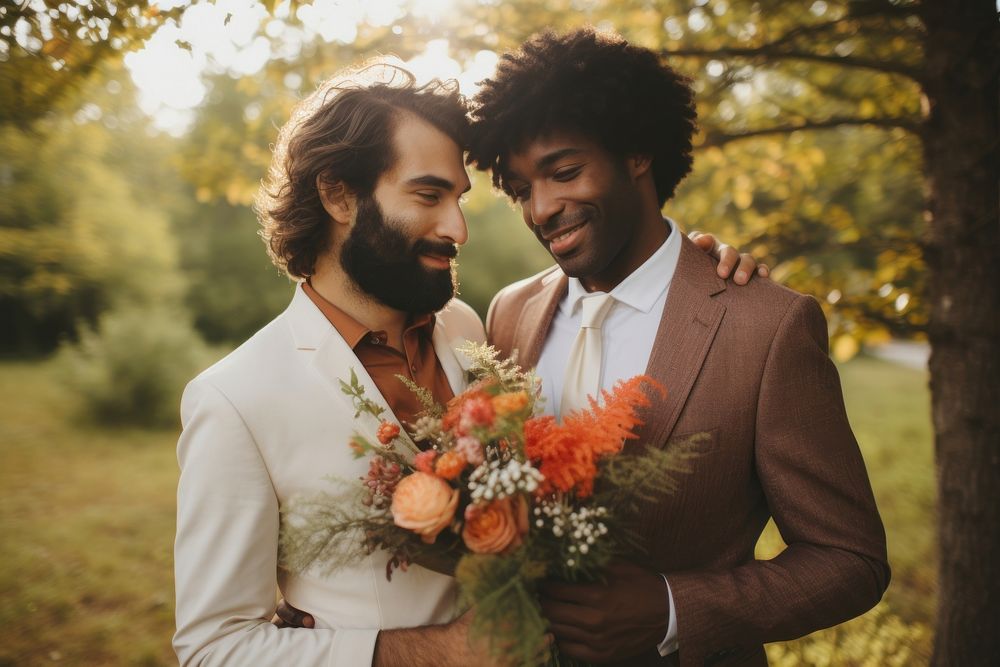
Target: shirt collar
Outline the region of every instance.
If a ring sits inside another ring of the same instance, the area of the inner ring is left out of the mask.
[[[312,287],[307,279],[302,285],[303,290],[344,339],[352,350],[359,344],[368,339],[369,334],[375,333],[333,303],[323,297]],[[411,315],[408,319],[404,335],[414,331],[421,333],[429,338],[432,333],[435,321],[435,315],[431,313]]]
[[[642,312],[648,313],[667,289],[673,276],[679,256],[681,244],[677,227],[670,219],[664,219],[670,230],[668,237],[654,253],[639,267],[614,288],[610,293],[616,300]],[[568,281],[568,291],[562,305],[565,313],[574,313],[582,299],[591,294],[584,287],[578,278],[570,277]]]

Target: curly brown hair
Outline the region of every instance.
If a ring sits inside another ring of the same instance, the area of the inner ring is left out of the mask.
[[[280,130],[267,178],[258,192],[254,205],[261,227],[260,234],[275,265],[293,279],[305,279],[314,273],[317,259],[329,246],[329,217],[322,204],[318,183],[331,188],[346,187],[362,198],[371,196],[379,177],[394,164],[396,158],[392,139],[396,121],[403,113],[411,113],[432,124],[464,148],[467,140],[468,122],[464,97],[459,94],[457,82],[435,80],[417,87],[413,74],[401,67],[380,62],[369,62],[361,67],[338,75],[326,82],[294,108],[290,119]]]
[[[549,31],[532,37],[515,52],[502,55],[495,75],[481,84],[480,91],[471,100],[472,125],[467,163],[482,170],[491,169],[494,185],[513,197],[503,178],[508,155],[524,148],[527,143],[557,129],[573,131],[594,139],[615,155],[651,155],[654,180],[660,207],[673,195],[677,186],[692,167],[692,139],[697,129],[696,114],[690,80],[660,61],[656,52],[632,45],[619,35],[600,33],[589,27],[560,35]]]

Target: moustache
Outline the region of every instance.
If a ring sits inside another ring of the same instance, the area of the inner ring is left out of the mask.
[[[413,252],[416,254],[429,254],[454,259],[458,254],[458,247],[454,244],[441,241],[434,241],[427,239],[418,239],[413,246]]]

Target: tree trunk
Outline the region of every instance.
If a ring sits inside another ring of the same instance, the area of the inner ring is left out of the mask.
[[[928,113],[922,132],[927,183],[929,229],[925,254],[929,272],[932,416],[934,425],[939,497],[940,587],[933,666],[1000,665],[1000,504],[1000,174],[999,50],[1000,41],[995,0],[923,0],[921,12],[926,27],[924,88]]]

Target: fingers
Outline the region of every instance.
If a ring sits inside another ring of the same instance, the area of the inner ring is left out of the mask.
[[[546,598],[540,598],[540,604],[543,616],[549,621],[553,628],[563,626],[579,628],[585,633],[590,632],[601,627],[601,615],[599,611],[591,608]]]
[[[546,617],[550,619],[549,629],[560,651],[563,655],[590,662],[601,662],[603,657],[598,653],[607,648],[608,638],[604,634],[601,628],[589,624],[590,629],[571,623],[561,623],[554,620],[546,612]]]
[[[755,266],[753,258],[746,254],[742,255],[734,248],[726,244],[719,244],[718,254],[716,255],[719,260],[717,267],[717,275],[722,278],[728,279],[732,276],[737,284],[742,285],[746,283],[748,279],[745,270],[742,274],[738,269],[733,277],[734,268],[744,269],[744,257],[749,259],[752,265]]]
[[[614,655],[604,650],[596,650],[590,644],[566,640],[557,639],[557,645],[561,655],[588,663],[597,663],[608,662]]]
[[[746,285],[755,274],[763,278],[768,278],[771,272],[767,265],[758,263],[749,253],[740,253],[734,248],[725,243],[721,243],[714,235],[693,230],[688,236],[700,249],[718,260],[717,274],[720,278],[733,280],[737,285]]]
[[[273,618],[271,622],[280,627],[314,628],[315,624],[314,618],[309,614],[297,609],[293,607],[284,600],[280,600],[274,616],[278,619],[277,623]]]
[[[551,633],[558,642],[562,643],[567,641],[582,644],[589,644],[593,642],[595,635],[591,632],[575,626],[558,624],[550,622],[549,628]]]
[[[539,588],[541,596],[552,600],[581,605],[594,606],[601,596],[601,587],[597,585],[583,584],[572,584],[556,582],[543,582]]]
[[[714,257],[718,258],[718,250],[719,242],[712,234],[704,233],[695,230],[689,233],[689,239],[702,250],[708,253]]]
[[[753,258],[748,255],[743,255],[727,244],[719,242],[714,235],[693,230],[688,236],[701,250],[718,260],[717,273],[720,278],[727,279],[733,274],[733,269],[739,264],[743,269],[743,258],[748,256],[754,265]],[[745,274],[741,283],[738,273],[736,279],[737,284],[744,284],[748,281]],[[752,271],[752,267],[747,272]]]

